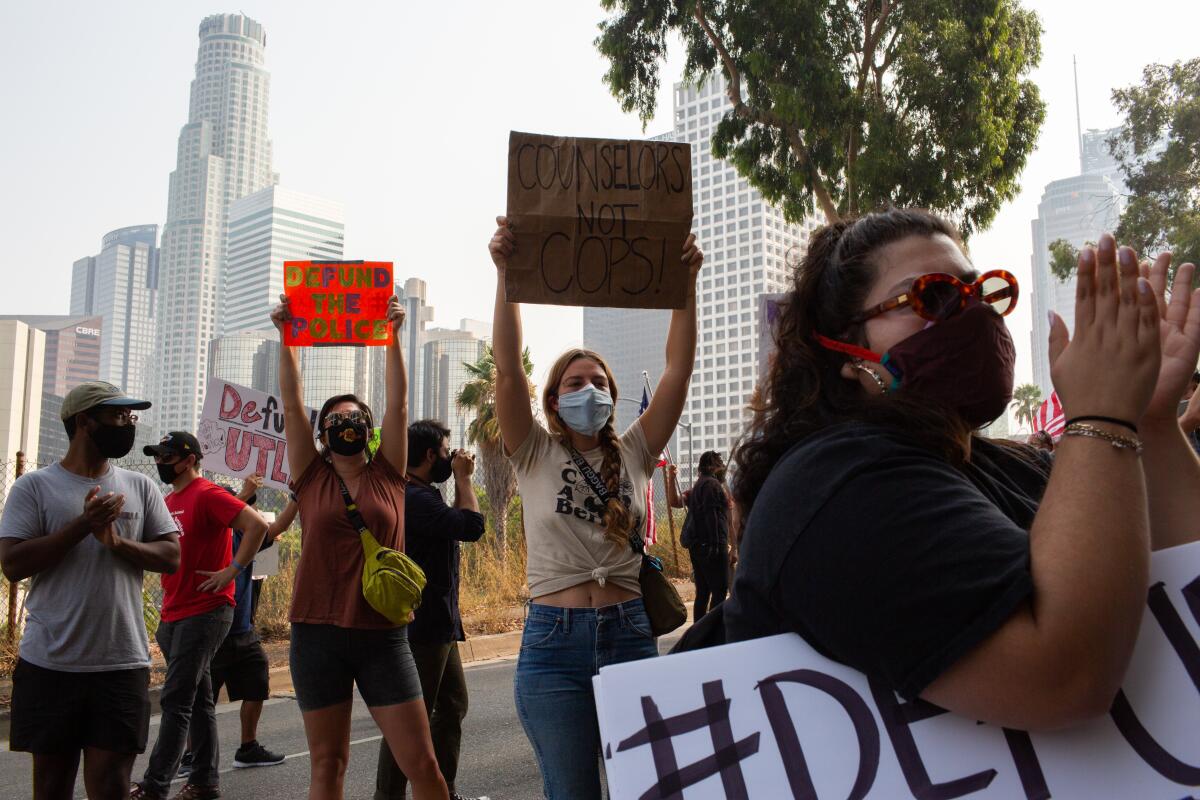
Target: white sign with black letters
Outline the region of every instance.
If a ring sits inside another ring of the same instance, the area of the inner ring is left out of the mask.
[[[737,798],[878,799],[1019,798],[1165,800],[1193,798],[1200,783],[1200,547],[1197,543],[1154,554],[1148,606],[1125,683],[1109,715],[1077,728],[1050,733],[1010,731],[959,717],[922,702],[909,703],[856,671],[822,657],[797,636],[790,634],[605,668],[594,680],[610,795],[617,800]]]

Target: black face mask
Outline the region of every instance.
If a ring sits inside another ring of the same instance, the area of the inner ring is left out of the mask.
[[[156,468],[161,481],[166,484],[173,484],[173,482],[178,476],[176,470],[177,462],[170,464],[156,464]]]
[[[887,367],[899,380],[901,390],[927,398],[954,410],[973,428],[983,427],[1002,415],[1012,399],[1014,381],[1015,347],[1002,317],[986,305],[980,303],[969,307],[957,315],[913,335],[889,349]]]
[[[905,338],[881,355],[862,347],[818,336],[818,340],[825,348],[882,364],[894,378],[890,386],[883,385],[884,377],[876,376],[884,392],[901,391],[930,400],[956,412],[972,428],[982,427],[1001,416],[1012,399],[1014,379],[1015,347],[1002,317],[985,304],[975,303],[956,315]]]
[[[368,440],[368,428],[366,424],[349,421],[345,421],[330,427],[325,430],[326,439],[330,450],[339,455],[348,456],[358,455],[365,450]]]
[[[437,459],[432,466],[430,476],[430,483],[443,483],[451,477],[452,473],[452,459],[448,457],[443,457],[439,455]]]
[[[101,454],[107,459],[118,459],[128,454],[133,446],[136,434],[136,425],[110,425],[97,422],[97,426],[88,433],[90,437]]]

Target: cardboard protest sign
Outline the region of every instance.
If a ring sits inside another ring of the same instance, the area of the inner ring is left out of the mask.
[[[556,137],[514,132],[510,133],[507,216],[518,246],[506,269],[506,297],[509,302],[636,308],[683,308],[687,298],[688,271],[681,261],[683,245],[690,231],[692,218],[692,185],[690,145],[684,143]]]
[[[202,468],[236,478],[243,478],[253,474],[263,475],[265,484],[284,491],[288,491],[289,472],[284,431],[283,404],[280,397],[211,377],[208,382],[197,436],[204,454],[201,463]],[[318,411],[306,408],[306,412],[315,435]]]
[[[920,701],[908,702],[862,674],[822,657],[798,636],[789,634],[604,668],[594,680],[608,783],[613,799],[802,798],[876,800],[952,798],[1062,800],[1108,798],[1171,800],[1194,797],[1200,782],[1200,543],[1154,553],[1147,609],[1126,681],[1108,716],[1071,729],[1048,733],[1028,733],[979,724]]]
[[[284,286],[292,317],[284,332],[284,343],[289,346],[366,345],[386,345],[392,336],[391,326],[387,319],[388,300],[394,293],[392,262],[340,261],[333,262],[285,261],[284,266]]]

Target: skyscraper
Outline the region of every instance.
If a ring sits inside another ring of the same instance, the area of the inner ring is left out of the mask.
[[[217,337],[209,344],[209,373],[211,377],[249,387],[271,394],[279,394],[278,381],[280,346],[278,333],[273,329],[266,331],[243,331]]]
[[[70,307],[72,316],[101,317],[98,379],[116,384],[135,397],[153,396],[153,363],[156,345],[159,267],[158,225],[138,225],[115,230],[103,236],[100,254],[78,259],[73,266]]]
[[[101,317],[50,315],[0,315],[0,321],[18,321],[42,333],[44,338],[44,351],[42,371],[40,426],[38,446],[38,460],[42,465],[60,459],[65,455],[68,443],[59,414],[63,398],[73,388],[84,381],[98,380],[103,321]]]
[[[473,411],[458,409],[457,398],[463,386],[471,379],[465,364],[473,364],[483,356],[487,341],[471,331],[469,321],[463,320],[458,330],[436,328],[426,332],[422,358],[423,392],[420,417],[434,417],[450,429],[450,447],[468,449],[467,429],[473,419]]]
[[[23,451],[28,464],[39,464],[39,443],[45,346],[45,333],[18,320],[0,320],[0,461],[13,461],[17,452]],[[0,487],[1,492],[7,487]]]
[[[1033,304],[1033,327],[1031,344],[1033,357],[1033,378],[1046,398],[1053,391],[1048,353],[1049,320],[1047,311],[1053,310],[1063,319],[1069,330],[1073,329],[1076,283],[1073,275],[1063,282],[1050,271],[1050,244],[1061,238],[1077,248],[1089,242],[1095,243],[1101,234],[1115,229],[1124,206],[1124,184],[1119,164],[1108,151],[1107,139],[1118,133],[1118,129],[1087,131],[1081,139],[1081,161],[1084,171],[1081,175],[1052,182],[1046,186],[1036,219],[1032,221],[1033,253],[1031,259],[1033,283],[1031,296]]]
[[[158,429],[195,429],[203,399],[210,341],[220,332],[220,314],[226,258],[228,211],[232,202],[276,183],[267,128],[269,75],[264,68],[266,37],[262,25],[238,13],[205,17],[199,28],[200,41],[187,121],[179,137],[176,169],[171,173],[167,217],[162,240],[162,303],[172,312],[162,318],[159,332]]]
[[[674,85],[674,131],[666,138],[691,144],[695,217],[692,225],[706,258],[697,289],[699,336],[691,389],[681,422],[684,437],[679,443],[687,452],[689,429],[691,450],[697,458],[704,450],[716,450],[727,458],[745,423],[745,408],[755,385],[758,356],[758,296],[786,291],[792,278],[787,254],[798,255],[807,244],[809,234],[822,223],[812,217],[799,224],[785,222],[782,211],[770,205],[731,165],[711,155],[710,140],[715,125],[731,108],[723,76],[716,75],[700,87],[681,82]],[[635,346],[623,320],[629,319],[641,336],[658,338],[647,343],[643,357],[648,366],[633,366],[633,385],[640,400],[641,369],[647,370],[653,386],[659,377],[651,363],[663,363],[652,351],[665,348],[665,324],[648,317],[639,322],[637,313],[585,311],[585,345],[602,353],[618,353]],[[632,396],[628,377],[616,376],[625,396]],[[621,413],[637,412],[628,403]]]
[[[224,288],[220,319],[224,334],[253,330],[274,330],[268,316],[283,290],[283,263],[288,260],[341,260],[344,253],[344,210],[341,203],[275,186],[270,186],[233,202],[229,210],[227,258],[223,284]]]

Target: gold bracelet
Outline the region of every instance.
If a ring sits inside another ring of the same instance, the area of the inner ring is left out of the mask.
[[[1141,455],[1144,448],[1139,438],[1114,434],[1095,426],[1083,423],[1072,423],[1064,429],[1064,436],[1080,436],[1107,441],[1113,448],[1133,450],[1137,455]]]

